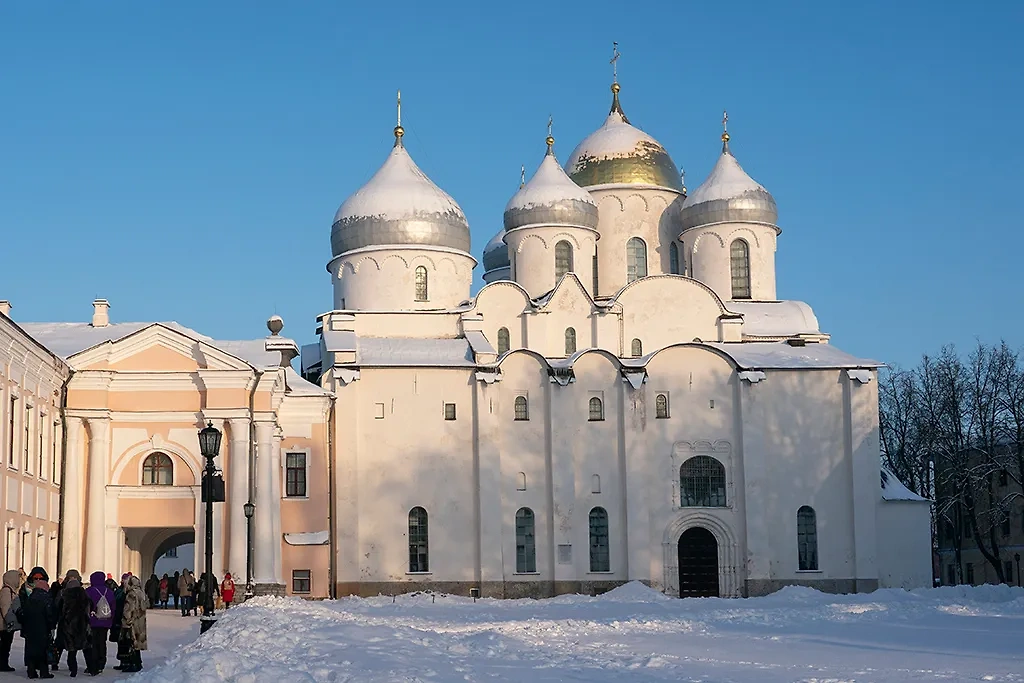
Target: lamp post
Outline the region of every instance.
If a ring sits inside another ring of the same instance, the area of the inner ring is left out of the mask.
[[[246,520],[246,533],[247,537],[246,548],[247,555],[246,560],[246,587],[244,596],[244,600],[248,600],[254,596],[254,590],[252,572],[252,520],[255,510],[255,506],[250,500],[245,503],[243,507]]]
[[[1017,584],[1019,588],[1021,585],[1021,579],[1020,562],[1021,556],[1019,552],[1014,553],[1014,559],[1016,563],[1017,577]]]
[[[208,426],[198,432],[198,437],[201,455],[205,458],[206,462],[203,478],[202,488],[205,501],[205,597],[204,612],[201,622],[201,634],[210,629],[216,622],[213,594],[214,590],[213,582],[213,505],[215,498],[215,479],[217,472],[213,459],[218,455],[222,437],[222,432],[212,426],[212,422],[208,422]]]

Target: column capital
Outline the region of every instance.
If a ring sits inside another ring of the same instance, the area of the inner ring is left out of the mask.
[[[109,416],[90,417],[86,418],[86,423],[92,438],[96,440],[106,440],[109,436],[111,421]]]

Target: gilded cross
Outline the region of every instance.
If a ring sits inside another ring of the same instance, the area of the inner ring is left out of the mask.
[[[722,126],[723,124],[723,132],[727,133],[727,129],[728,117],[727,111],[724,110],[723,113]]]
[[[400,88],[397,92],[397,124],[400,128],[401,124],[401,93]]]
[[[617,84],[617,62],[621,55],[617,47],[617,42],[613,42],[613,55],[609,63],[613,66],[613,82]]]

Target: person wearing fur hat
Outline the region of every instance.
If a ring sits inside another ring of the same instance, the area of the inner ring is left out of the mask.
[[[89,618],[90,606],[86,592],[79,579],[71,576],[70,571],[65,580],[58,603],[57,641],[61,649],[67,650],[67,663],[71,677],[77,677],[77,654],[79,650],[88,651],[90,643],[90,633]]]
[[[28,678],[54,678],[50,672],[47,658],[50,647],[50,633],[56,626],[57,618],[49,589],[49,580],[45,570],[36,566],[28,575],[28,583],[33,589],[27,601],[22,604],[18,617],[22,626],[21,633],[25,643],[25,658],[28,671]]]
[[[130,647],[129,655],[122,669],[123,672],[137,672],[142,670],[141,650],[147,650],[147,623],[146,618],[147,598],[143,589],[141,580],[135,576],[129,577],[122,623],[121,639],[127,639]]]
[[[13,602],[18,593],[20,586],[20,576],[18,570],[9,570],[3,574],[2,583],[4,584],[0,588],[0,619],[6,620],[8,613],[13,606]],[[0,672],[14,672],[15,668],[11,667],[9,659],[15,631],[3,629],[0,633]]]

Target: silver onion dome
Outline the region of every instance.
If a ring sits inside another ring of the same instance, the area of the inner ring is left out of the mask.
[[[528,183],[522,186],[506,205],[503,219],[505,231],[530,225],[550,225],[575,226],[596,229],[598,222],[598,211],[596,203],[589,193],[571,180],[558,163],[553,151],[554,138],[549,135],[546,140],[547,151],[538,169]]]
[[[566,170],[570,178],[581,187],[588,187],[609,184],[628,184],[656,186],[681,191],[682,185],[678,169],[662,145],[652,137],[630,124],[619,103],[620,84],[612,83],[613,101],[609,115],[602,126],[583,140],[573,152],[566,165]]]
[[[505,230],[501,230],[488,242],[483,251],[482,261],[485,273],[506,268],[510,268],[510,261],[508,252],[508,248],[504,241]]]
[[[385,162],[367,183],[346,200],[337,211],[331,231],[332,256],[337,256],[348,251],[370,246],[415,245],[445,247],[469,253],[471,244],[469,225],[462,210],[451,197],[432,182],[415,164],[402,143],[403,130],[400,124],[395,129],[395,145]]]
[[[729,134],[723,133],[723,152],[708,177],[693,193],[689,194],[683,203],[679,213],[681,231],[700,226],[724,222],[744,222],[777,225],[778,213],[774,198],[764,187],[747,175],[729,149]]]

